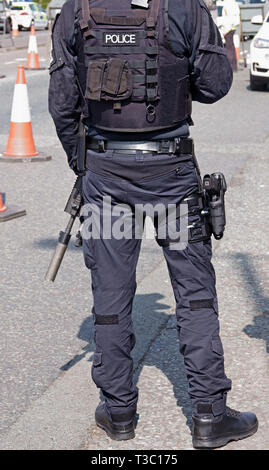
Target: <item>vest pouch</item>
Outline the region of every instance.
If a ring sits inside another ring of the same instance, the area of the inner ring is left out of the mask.
[[[132,94],[132,73],[128,66],[128,61],[118,58],[112,58],[107,61],[104,73],[102,87],[102,98],[106,100],[123,100],[129,98]]]
[[[190,84],[189,75],[177,80],[176,97],[176,103],[177,105],[175,115],[175,122],[179,122],[186,118],[187,116],[191,114],[190,90]],[[181,103],[181,106],[179,106],[179,103]]]
[[[85,98],[90,100],[99,101],[101,100],[101,90],[104,72],[106,64],[106,60],[97,60],[95,61],[90,61],[88,66],[87,75],[86,85]]]
[[[109,58],[111,59],[91,61],[90,60],[88,68],[86,92],[85,97],[91,100],[99,101],[103,100],[108,101],[118,101],[128,99],[132,94],[132,73],[128,66],[128,61],[120,58]]]
[[[161,107],[161,114],[162,122],[169,122],[176,124],[183,121],[188,117],[189,107],[189,90],[190,86],[188,68],[189,68],[188,59],[184,57],[185,58],[176,58],[174,63],[162,65],[160,67],[160,85]]]

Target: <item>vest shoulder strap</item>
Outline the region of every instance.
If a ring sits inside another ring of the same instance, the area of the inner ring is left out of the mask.
[[[147,23],[149,27],[154,27],[156,24],[158,17],[160,5],[160,0],[151,0],[151,5],[148,11],[148,14]],[[75,0],[75,8],[74,6],[75,13],[77,12],[79,4],[79,2],[81,2],[82,10],[82,16],[85,23],[89,21],[90,17],[90,0]],[[144,16],[143,13],[143,9],[141,15],[141,10],[137,10],[138,16]]]
[[[91,35],[91,31],[89,29],[89,23],[91,15],[90,0],[75,0],[75,13],[77,12],[79,4],[81,1],[82,17],[79,23],[81,28],[84,32],[85,37]],[[159,12],[160,6],[160,0],[151,0],[151,5],[149,11],[147,12],[146,23],[148,34],[148,36],[155,36],[155,30],[158,19]],[[138,10],[134,12],[135,18],[126,18],[124,22],[122,18],[111,18],[109,22],[107,17],[103,14],[105,10],[101,9],[94,9],[95,13],[99,13],[99,20],[104,19],[108,23],[115,25],[119,23],[121,19],[122,24],[129,25],[135,24],[139,25],[141,21],[141,17],[145,15],[144,11]]]
[[[90,14],[90,9],[89,0],[75,0],[77,1],[81,1],[82,13],[82,18],[80,21],[80,26],[82,30],[87,30],[89,26]]]
[[[160,6],[160,0],[152,0],[151,3],[151,7],[148,14],[147,21],[147,27],[150,28],[154,28],[156,25],[158,17]]]

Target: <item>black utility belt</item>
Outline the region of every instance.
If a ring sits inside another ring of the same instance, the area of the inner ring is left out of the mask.
[[[122,153],[133,153],[138,151],[161,154],[184,154],[193,155],[194,151],[194,145],[192,139],[181,139],[177,138],[172,140],[150,141],[143,141],[139,142],[135,141],[110,141],[91,139],[87,140],[87,148],[95,151],[100,153],[104,153],[108,150],[116,150]]]

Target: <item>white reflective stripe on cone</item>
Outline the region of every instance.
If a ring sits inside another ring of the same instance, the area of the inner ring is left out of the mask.
[[[17,29],[18,27],[18,23],[16,17],[14,16],[11,21],[12,21],[12,29]]]
[[[239,48],[240,46],[239,36],[238,34],[234,34],[234,35],[233,39],[235,48]]]
[[[38,52],[37,48],[37,44],[36,37],[35,35],[30,35],[29,39],[28,52],[29,54],[29,52],[33,52],[37,53]]]
[[[25,122],[30,122],[31,120],[29,104],[28,97],[28,93],[26,84],[16,84],[14,89],[14,93],[13,97],[11,117],[11,122],[16,122],[20,123]]]

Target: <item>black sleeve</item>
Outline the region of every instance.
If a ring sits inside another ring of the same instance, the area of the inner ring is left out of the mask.
[[[228,92],[232,84],[233,74],[231,66],[227,58],[224,46],[219,32],[208,9],[202,0],[168,0],[169,38],[172,49],[178,55],[187,55],[190,65],[191,87],[192,99],[204,103],[213,103],[224,97]]]
[[[233,79],[233,75],[232,68],[228,60],[219,30],[215,24],[211,15],[203,0],[196,1],[198,9],[197,12],[197,17],[196,29],[194,38],[193,53],[194,60],[192,66],[191,83],[192,99],[204,103],[212,103],[216,102],[222,98],[227,94],[231,87]]]
[[[60,14],[54,24],[52,35],[52,57],[49,71],[50,75],[49,94],[49,111],[53,119],[56,129],[59,138],[67,155],[69,165],[74,170],[76,166],[77,140],[77,135],[80,116],[82,109],[80,92],[77,85],[75,72],[76,54],[74,44],[75,13],[74,10],[74,0],[68,0],[63,6]]]

